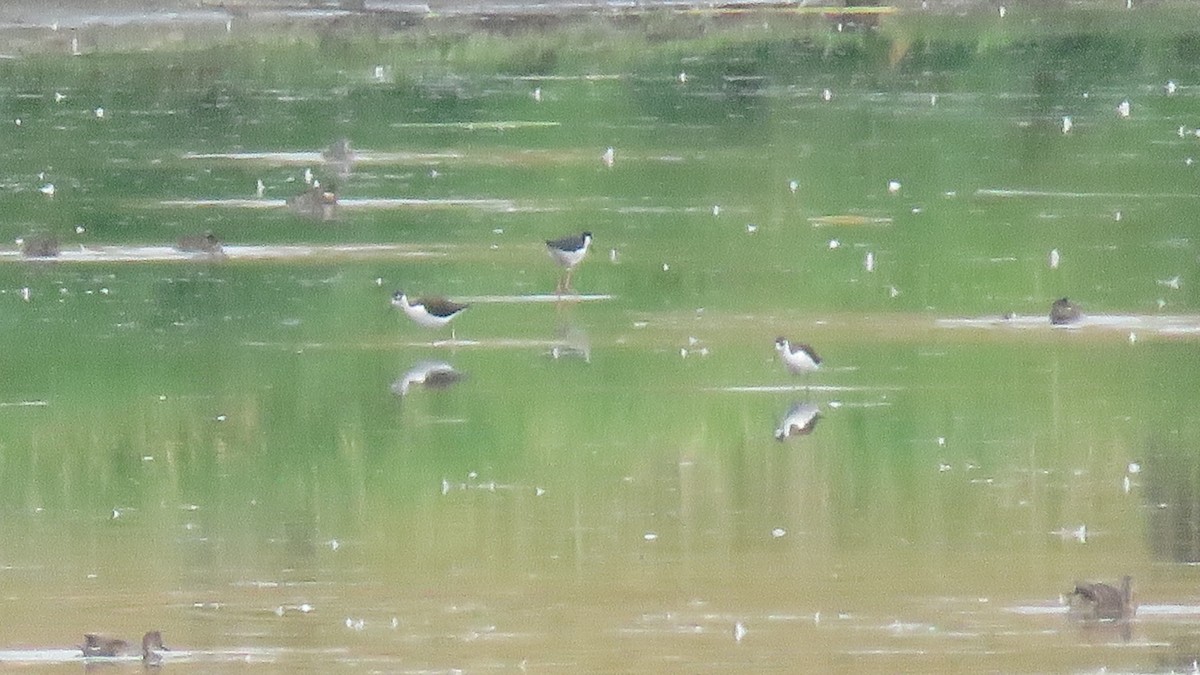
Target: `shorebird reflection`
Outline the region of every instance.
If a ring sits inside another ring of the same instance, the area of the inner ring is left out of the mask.
[[[803,436],[812,434],[821,415],[818,406],[811,403],[797,402],[792,405],[774,433],[776,440],[783,441],[792,436]]]
[[[417,363],[391,384],[390,388],[393,393],[402,397],[407,395],[413,386],[420,385],[427,389],[436,390],[445,389],[460,381],[463,377],[462,373],[446,362],[438,361],[426,361]]]
[[[581,358],[585,363],[590,363],[591,350],[589,337],[585,331],[575,326],[565,325],[558,328],[549,352],[550,356],[555,360],[570,358]]]

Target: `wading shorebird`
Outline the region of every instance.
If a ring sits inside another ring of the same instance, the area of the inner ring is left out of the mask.
[[[1076,582],[1074,589],[1067,597],[1070,614],[1073,618],[1081,620],[1111,621],[1132,618],[1136,612],[1136,606],[1134,602],[1131,576],[1126,575],[1121,578],[1120,589],[1109,584],[1094,582]]]
[[[106,637],[96,634],[85,634],[84,643],[80,648],[84,657],[88,658],[97,657],[106,657],[110,658],[131,655],[129,642],[119,639]],[[154,630],[143,634],[141,655],[144,662],[156,663],[162,659],[157,650],[170,650],[163,643],[160,631]]]
[[[406,294],[401,291],[396,291],[393,296],[391,302],[392,306],[399,308],[413,321],[424,328],[440,328],[445,326],[470,306],[467,304],[457,303],[440,296],[427,296],[410,301]],[[452,328],[452,341],[456,340]]]
[[[593,239],[592,232],[585,231],[580,234],[546,241],[547,250],[552,258],[566,270],[565,278],[560,279],[555,291],[560,294],[571,290],[571,278],[575,267],[579,265],[586,255]]]
[[[822,359],[809,344],[792,345],[785,337],[778,337],[775,342],[776,349],[779,353],[784,364],[792,374],[808,374],[819,370]]]

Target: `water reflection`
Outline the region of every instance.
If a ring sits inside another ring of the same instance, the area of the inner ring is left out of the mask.
[[[806,436],[812,434],[821,416],[818,405],[805,402],[796,402],[790,407],[775,431],[774,435],[777,440],[782,441],[795,436]]]
[[[587,332],[576,326],[567,324],[559,327],[556,331],[549,353],[554,360],[573,358],[579,358],[587,363],[591,363],[591,344]]]
[[[352,171],[356,156],[351,147],[349,139],[340,137],[321,153],[327,167],[331,169],[341,178],[347,178]]]
[[[440,390],[448,388],[463,379],[464,375],[448,363],[441,361],[425,361],[417,363],[391,384],[390,389],[394,394],[402,397],[407,395],[413,386],[419,385],[431,390]]]

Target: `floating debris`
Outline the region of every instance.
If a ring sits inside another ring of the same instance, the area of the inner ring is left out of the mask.
[[[1173,278],[1157,280],[1157,284],[1173,290],[1178,290],[1181,285],[1181,279],[1179,275],[1176,275],[1172,277]]]

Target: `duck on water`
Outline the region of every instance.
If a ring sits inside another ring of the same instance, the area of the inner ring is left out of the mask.
[[[1071,617],[1080,620],[1105,621],[1115,621],[1129,619],[1135,615],[1137,607],[1134,600],[1131,575],[1124,575],[1120,581],[1120,587],[1098,582],[1076,582],[1074,590],[1066,597]]]

